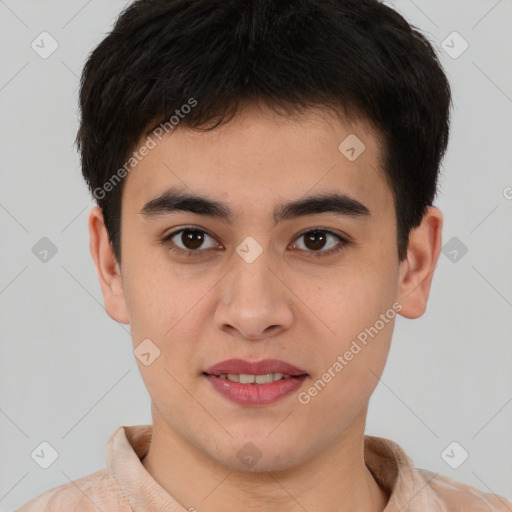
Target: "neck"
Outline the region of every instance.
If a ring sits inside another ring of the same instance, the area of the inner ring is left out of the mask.
[[[389,494],[379,486],[366,466],[364,459],[364,428],[365,414],[349,428],[339,440],[323,453],[319,453],[298,465],[283,470],[259,472],[239,471],[218,463],[178,434],[153,410],[153,435],[150,448],[142,463],[151,476],[177,501],[188,510],[199,510],[203,512],[237,512],[241,510],[265,512],[303,512],[307,510],[317,510],[343,512],[381,512],[385,509]]]

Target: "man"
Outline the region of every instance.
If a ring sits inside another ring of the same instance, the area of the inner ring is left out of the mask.
[[[448,143],[450,87],[430,43],[395,11],[376,0],[140,0],[130,5],[85,64],[80,94],[81,122],[77,138],[84,176],[98,204],[89,213],[90,246],[109,316],[129,326],[141,375],[151,397],[153,424],[119,428],[108,441],[107,468],[49,491],[22,507],[21,511],[221,511],[455,511],[512,510],[510,501],[415,467],[400,446],[388,440],[364,435],[368,402],[387,361],[396,314],[415,319],[424,313],[441,245],[442,213],[433,205],[440,163]]]

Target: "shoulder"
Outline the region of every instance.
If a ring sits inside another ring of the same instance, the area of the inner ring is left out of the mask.
[[[114,477],[105,468],[96,472],[78,479],[53,488],[36,497],[14,512],[92,512],[112,510],[119,512],[130,512],[131,508]]]
[[[469,485],[455,480],[451,478],[422,469],[416,469],[420,475],[446,508],[446,512],[512,512],[512,502],[505,498],[499,495],[482,491]]]

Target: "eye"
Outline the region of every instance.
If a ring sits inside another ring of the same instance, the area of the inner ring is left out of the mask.
[[[205,250],[204,243],[206,239],[210,239],[214,242],[206,246],[206,248],[217,247],[219,246],[211,236],[203,230],[190,227],[185,227],[171,233],[163,238],[162,242],[171,242],[169,249],[177,254],[190,256],[199,255],[194,253],[204,252],[199,250],[201,247]]]
[[[313,229],[302,233],[297,239],[305,238],[302,244],[305,248],[299,247],[298,248],[307,252],[311,252],[313,256],[325,256],[337,253],[343,249],[348,243],[348,241],[342,237],[328,230],[322,229]],[[332,243],[332,238],[337,239],[338,243]],[[301,244],[294,243],[294,247]],[[331,237],[331,243],[327,242]],[[326,248],[329,250],[321,250]]]
[[[217,248],[223,248],[204,230],[192,227],[184,227],[165,236],[161,242],[169,242],[169,250],[180,255],[189,256],[202,256],[205,251],[200,249]],[[295,242],[292,247],[310,253],[315,257],[332,255],[342,250],[349,242],[344,238],[328,230],[316,228],[304,232],[295,239],[298,240],[304,237],[304,242],[300,243]],[[207,239],[211,240],[210,244],[204,245]],[[336,239],[339,243],[334,243]]]

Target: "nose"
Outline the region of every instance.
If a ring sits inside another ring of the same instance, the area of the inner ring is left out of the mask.
[[[279,275],[278,266],[271,258],[266,250],[254,261],[249,263],[234,253],[233,268],[221,282],[219,291],[220,297],[215,314],[215,323],[218,328],[234,336],[244,339],[256,341],[274,336],[290,328],[294,319],[294,310],[292,303],[294,295],[287,286],[283,277]]]

